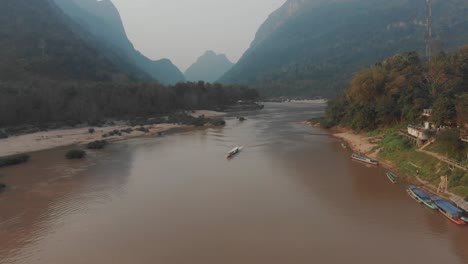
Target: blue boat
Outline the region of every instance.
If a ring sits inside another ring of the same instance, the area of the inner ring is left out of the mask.
[[[462,219],[463,215],[463,211],[448,201],[438,196],[433,196],[432,199],[437,206],[440,212],[450,220],[455,223],[459,225],[463,225],[467,223]]]
[[[411,185],[407,190],[407,193],[414,199],[420,203],[424,204],[425,205],[429,208],[434,210],[438,209],[437,205],[436,205],[428,194],[415,186]]]

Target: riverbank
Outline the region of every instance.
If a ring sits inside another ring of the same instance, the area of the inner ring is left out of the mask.
[[[173,124],[157,124],[159,125],[144,126],[149,130],[146,132],[135,130],[139,127],[131,127],[124,125],[118,125],[99,128],[95,128],[94,132],[90,133],[88,127],[84,128],[61,129],[34,133],[17,136],[13,136],[5,139],[0,139],[0,157],[24,153],[28,153],[60,147],[72,145],[84,145],[97,140],[102,140],[104,135],[116,130],[119,131],[130,128],[134,131],[130,133],[121,133],[121,136],[117,135],[106,137],[104,138],[108,141],[117,141],[144,136],[150,136],[167,131],[171,129],[189,127],[189,126]]]
[[[184,125],[168,123],[150,125],[140,126],[129,126],[126,122],[122,121],[120,122],[115,122],[115,125],[111,126],[93,128],[89,127],[73,128],[51,130],[9,137],[5,139],[0,139],[0,157],[33,152],[73,145],[85,145],[91,142],[104,139],[109,142],[120,141],[127,139],[146,136],[152,136],[172,130],[177,129],[187,129],[195,127],[191,125]],[[226,113],[204,110],[198,110],[190,114],[194,117],[214,118],[223,116]],[[120,133],[111,133],[117,131]]]
[[[425,163],[420,166],[408,161],[409,164],[414,167],[414,172],[409,174],[408,170],[404,171],[396,164],[389,160],[384,158],[380,155],[382,148],[377,142],[379,137],[370,137],[366,134],[357,134],[348,129],[342,128],[334,128],[330,131],[332,135],[346,142],[349,147],[356,153],[361,153],[373,159],[379,160],[379,161],[383,167],[398,174],[400,178],[409,184],[412,184],[420,186],[424,188],[428,191],[434,194],[440,195],[442,194],[436,192],[438,187],[433,181],[426,180],[421,177],[420,173],[421,172],[429,168],[424,168]],[[462,199],[458,194],[448,191],[441,195],[448,198],[454,197]]]
[[[361,153],[371,158],[379,161],[381,165],[387,169],[397,172],[401,178],[408,180],[411,184],[411,176],[406,175],[400,171],[396,165],[390,161],[381,159],[379,156],[380,148],[376,142],[369,141],[375,138],[362,134],[356,134],[351,131],[347,129],[341,128],[336,128],[331,131],[333,136],[338,138],[346,142],[348,147],[357,153]]]

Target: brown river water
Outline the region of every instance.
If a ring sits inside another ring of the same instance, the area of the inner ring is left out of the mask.
[[[68,161],[63,158],[66,148],[33,153],[31,163],[0,170],[0,181],[7,183],[11,188],[0,195],[0,264],[72,264],[109,263],[113,264],[148,263],[167,264],[334,263],[468,263],[468,229],[454,225],[438,213],[425,208],[413,201],[405,192],[405,184],[393,185],[386,179],[384,168],[370,168],[350,160],[350,152],[342,148],[339,140],[328,135],[322,130],[302,125],[301,121],[322,113],[324,106],[320,104],[291,103],[283,104],[268,103],[263,111],[244,113],[249,119],[242,123],[229,116],[226,128],[187,131],[158,138],[139,138],[113,144],[103,151],[90,153],[86,161]],[[238,144],[246,148],[232,160],[227,161],[224,154]]]

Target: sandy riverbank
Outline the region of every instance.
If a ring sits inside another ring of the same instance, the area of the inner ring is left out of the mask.
[[[207,118],[211,118],[220,117],[226,115],[226,113],[224,112],[213,111],[207,110],[197,110],[193,112],[190,114],[194,117],[198,117],[203,116]]]
[[[102,135],[115,130],[119,130],[130,128],[129,126],[123,125],[117,125],[108,127],[96,128],[94,133],[89,133],[89,127],[81,128],[63,129],[46,131],[23,135],[10,137],[6,139],[0,139],[0,157],[5,156],[23,153],[27,153],[59,147],[71,145],[80,145],[95,141],[104,139]],[[167,131],[171,129],[178,128],[189,127],[187,126],[172,124],[158,124],[145,126],[149,131],[147,133],[135,130],[131,133],[124,133],[120,136],[113,136],[105,138],[108,141],[117,141],[136,137],[147,136],[151,136],[161,132]]]
[[[165,124],[149,125],[145,126],[150,132],[143,132],[135,130],[136,127],[132,127],[124,124],[124,121],[120,124],[113,126],[95,128],[95,133],[89,133],[89,127],[52,130],[17,136],[12,136],[5,139],[0,139],[0,157],[24,153],[27,153],[55,148],[64,146],[75,145],[83,145],[98,140],[117,141],[144,136],[153,136],[159,133],[178,128],[189,128],[192,126],[172,124]],[[226,113],[206,110],[196,110],[190,114],[195,117],[204,116],[207,118],[212,118],[224,116]],[[130,133],[121,133],[121,136],[113,136],[104,138],[101,136],[115,130],[122,130],[130,128],[134,130]]]
[[[396,165],[389,161],[380,159],[378,154],[380,150],[375,142],[371,142],[373,138],[368,136],[364,134],[356,134],[351,131],[344,129],[340,128],[332,132],[332,135],[346,142],[348,146],[356,153],[360,153],[373,159],[379,160],[379,161],[384,168],[391,170],[399,174],[400,178],[406,179],[409,183],[426,185],[426,182],[416,182],[414,178],[408,175],[403,174]]]

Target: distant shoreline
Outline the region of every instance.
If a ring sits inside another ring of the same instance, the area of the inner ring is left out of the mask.
[[[4,139],[0,139],[0,157],[29,153],[73,145],[84,145],[97,140],[105,140],[110,142],[121,141],[133,138],[157,135],[161,133],[176,129],[185,129],[194,128],[194,126],[165,123],[163,124],[148,125],[144,126],[149,132],[142,132],[135,129],[141,126],[131,126],[123,124],[104,127],[87,127],[63,129],[57,129],[9,137]],[[190,113],[195,117],[204,116],[208,118],[220,117],[226,114],[224,112],[220,112],[204,110],[200,110]],[[132,133],[122,133],[118,135],[103,137],[103,135],[116,130],[121,131],[132,127]],[[88,132],[90,128],[95,128],[93,133]]]

